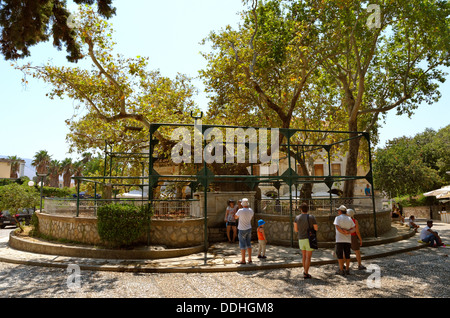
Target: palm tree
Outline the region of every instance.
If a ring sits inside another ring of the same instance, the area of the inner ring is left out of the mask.
[[[41,150],[36,153],[31,164],[32,164],[32,166],[36,167],[36,170],[37,174],[46,174],[48,173],[49,165],[51,161],[51,157],[46,150]],[[48,178],[45,178],[44,182],[47,186],[48,184]]]
[[[48,169],[51,159],[51,157],[46,150],[41,150],[36,153],[31,164],[35,167],[38,174],[44,174],[48,173]]]
[[[81,161],[78,161],[73,164],[73,172],[74,176],[78,177],[83,175],[83,171],[85,167],[85,164],[82,159]],[[77,185],[79,181],[77,179],[75,182],[75,185]]]
[[[71,178],[73,174],[73,163],[71,158],[65,158],[61,163],[61,167],[63,175],[63,186],[66,187],[70,187],[71,182]]]
[[[49,171],[50,185],[52,187],[59,188],[59,179],[62,173],[62,168],[61,163],[57,160],[52,160],[49,165],[49,168],[48,173]]]
[[[10,156],[9,155],[8,160],[11,160],[11,164],[10,162],[11,167],[10,178],[15,179],[17,180],[20,167],[20,162],[22,159],[17,156]]]

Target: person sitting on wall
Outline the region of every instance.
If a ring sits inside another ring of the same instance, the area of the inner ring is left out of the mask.
[[[367,196],[371,196],[371,191],[370,186],[368,183],[367,185],[364,191],[365,191],[365,195]]]
[[[420,226],[415,223],[415,219],[414,215],[411,215],[409,218],[409,225],[410,229],[414,229],[415,233],[417,233]]]
[[[392,218],[398,218],[403,224],[404,222],[404,217],[403,217],[401,212],[400,209],[395,206],[395,204],[393,204],[392,214]]]
[[[431,230],[431,229],[433,225],[433,220],[428,220],[427,222],[427,226],[425,226],[422,230],[420,234],[420,240],[425,243],[429,243],[429,246],[434,247],[445,246],[442,242],[441,238],[440,237],[436,231]]]

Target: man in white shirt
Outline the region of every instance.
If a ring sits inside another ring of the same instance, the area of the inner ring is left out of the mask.
[[[428,220],[427,222],[427,226],[425,226],[422,230],[420,234],[420,240],[426,243],[428,243],[432,247],[437,247],[442,245],[442,242],[437,232],[436,232],[430,229],[433,225],[433,220]]]
[[[337,274],[341,275],[350,274],[349,270],[350,260],[351,239],[351,235],[355,230],[355,225],[350,217],[346,215],[347,209],[345,206],[341,205],[337,210],[339,215],[335,218],[334,223],[336,230],[336,255],[338,259],[339,269]],[[344,261],[346,263],[346,267],[344,271]]]
[[[248,263],[251,264],[252,262],[251,254],[252,252],[251,242],[252,228],[251,222],[254,215],[254,211],[249,207],[249,202],[247,198],[243,198],[241,202],[243,208],[238,210],[235,215],[235,219],[239,219],[238,228],[239,232],[238,234],[239,242],[241,253],[241,261],[237,264],[246,264],[245,258],[247,249],[248,253]]]

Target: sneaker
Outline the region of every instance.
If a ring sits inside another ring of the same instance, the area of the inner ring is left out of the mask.
[[[262,256],[260,257],[264,259],[268,258],[264,255]]]
[[[258,255],[257,258],[262,258],[262,256],[260,255]]]
[[[358,266],[358,270],[365,270],[368,268],[364,267],[366,266],[360,265]]]
[[[345,271],[343,270],[338,269],[336,272],[336,274],[341,276],[345,276]]]
[[[350,275],[350,270],[348,269],[345,270],[345,275]]]

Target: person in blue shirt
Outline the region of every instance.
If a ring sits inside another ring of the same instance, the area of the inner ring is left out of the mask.
[[[371,195],[371,191],[370,186],[368,183],[365,189],[365,194],[366,196],[370,196]]]

